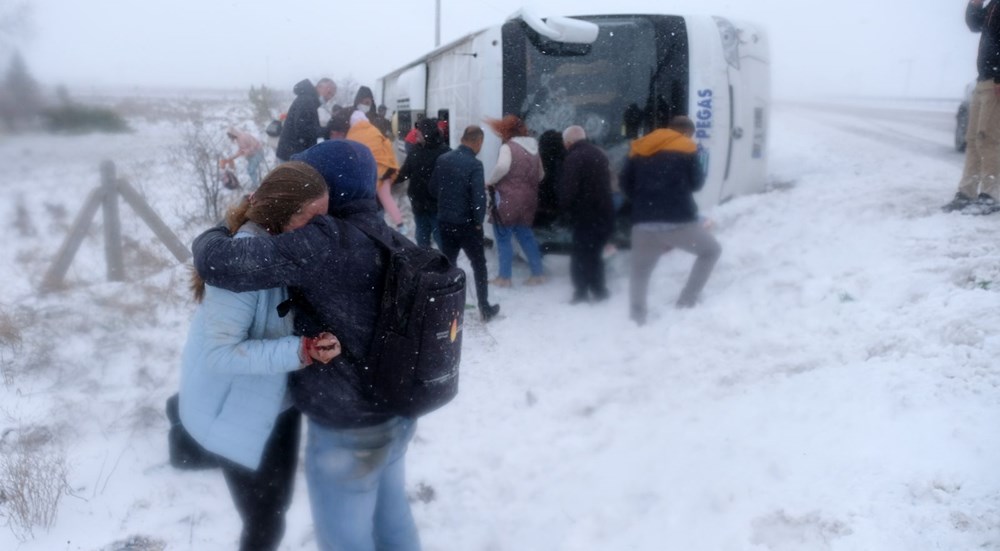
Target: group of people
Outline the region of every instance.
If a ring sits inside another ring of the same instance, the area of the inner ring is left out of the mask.
[[[500,307],[488,301],[484,222],[492,222],[500,262],[494,286],[511,286],[514,238],[526,255],[531,272],[525,285],[544,283],[541,253],[531,229],[540,205],[568,214],[573,228],[571,270],[574,292],[571,303],[608,299],[602,253],[615,227],[615,210],[608,157],[577,124],[533,139],[523,121],[512,114],[486,123],[503,141],[495,167],[488,177],[479,158],[486,135],[476,124],[464,128],[457,148],[451,151],[436,119],[417,120],[415,146],[399,167],[387,137],[368,118],[374,98],[362,88],[352,108],[336,111],[328,124],[321,127],[316,110],[337,92],[332,79],[299,82],[278,145],[279,164],[227,215],[226,224],[206,231],[194,241],[194,290],[198,305],[183,354],[179,410],[183,426],[209,453],[216,454],[242,523],[240,550],[267,550],[279,547],[292,494],[303,414],[308,427],[305,451],[306,476],[318,547],[325,550],[419,550],[419,539],[405,490],[405,454],[417,421],[383,411],[367,392],[362,373],[373,340],[385,267],[377,245],[366,231],[392,238],[385,217],[398,221],[381,190],[407,180],[419,246],[437,246],[453,265],[461,251],[470,259],[481,320],[487,322],[497,317]],[[698,255],[677,306],[693,307],[721,251],[699,217],[693,195],[704,182],[690,119],[678,116],[669,125],[634,141],[619,180],[632,205],[631,318],[640,325],[647,321],[646,296],[650,275],[659,256],[676,247]]]
[[[419,550],[419,539],[405,491],[405,453],[416,428],[416,420],[386,413],[368,397],[361,375],[373,339],[384,267],[379,247],[361,227],[392,237],[377,206],[375,185],[380,171],[369,148],[352,140],[328,140],[296,153],[265,176],[258,189],[230,212],[226,225],[210,229],[195,240],[193,247],[197,289],[203,298],[194,317],[183,356],[179,408],[182,425],[206,450],[219,456],[222,470],[243,525],[240,549],[258,551],[278,548],[292,494],[302,414],[306,417],[305,469],[318,547],[324,550]]]

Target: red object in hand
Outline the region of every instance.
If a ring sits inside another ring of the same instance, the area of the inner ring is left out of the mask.
[[[301,342],[300,359],[305,366],[313,364],[312,353],[316,348],[317,337],[302,337]]]

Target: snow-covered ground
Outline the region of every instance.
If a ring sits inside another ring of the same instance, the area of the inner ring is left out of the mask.
[[[724,253],[697,309],[678,311],[671,308],[693,259],[681,252],[665,256],[653,277],[651,324],[637,329],[627,317],[627,252],[610,260],[611,301],[595,305],[571,305],[567,258],[546,257],[551,279],[545,286],[490,290],[504,316],[486,326],[470,316],[465,327],[461,393],[450,406],[423,418],[408,457],[408,487],[426,551],[554,551],[628,550],[781,551],[820,550],[896,551],[1000,549],[1000,368],[1000,250],[997,218],[942,214],[938,207],[953,195],[963,156],[951,150],[953,105],[898,108],[788,104],[775,108],[770,139],[773,190],[710,209]],[[112,137],[0,138],[0,195],[7,223],[0,253],[5,298],[0,299],[0,449],[11,458],[16,444],[40,457],[65,458],[69,491],[60,499],[53,526],[21,542],[12,530],[0,529],[0,549],[108,551],[122,549],[214,550],[235,548],[239,523],[219,472],[178,472],[167,465],[163,401],[176,390],[179,354],[193,307],[186,294],[187,273],[123,204],[128,283],[106,283],[99,216],[69,272],[69,290],[40,296],[35,291],[89,191],[98,184],[98,161],[112,158],[186,244],[205,226],[190,217],[199,208],[186,174],[169,160],[169,149],[180,143],[180,127],[170,120],[132,120],[136,134]],[[304,482],[300,475],[283,549],[315,549]],[[0,496],[0,515],[11,515],[10,500]]]

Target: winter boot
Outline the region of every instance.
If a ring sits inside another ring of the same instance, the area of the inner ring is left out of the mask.
[[[975,203],[979,208],[979,214],[990,214],[1000,209],[997,200],[988,194],[984,193],[980,193]]]
[[[487,304],[480,307],[481,318],[483,322],[488,322],[497,316],[500,310],[500,305],[496,304],[492,305]]]
[[[945,212],[951,212],[963,209],[974,203],[972,199],[961,192],[957,192],[952,200],[947,204],[942,206],[941,209]]]

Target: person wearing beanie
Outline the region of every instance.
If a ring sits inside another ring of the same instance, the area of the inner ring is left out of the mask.
[[[425,118],[416,122],[415,126],[418,131],[415,148],[408,154],[398,175],[395,180],[397,184],[408,180],[407,192],[410,202],[416,228],[415,237],[417,244],[423,247],[430,247],[432,237],[438,248],[443,250],[437,222],[437,201],[431,194],[428,187],[437,159],[451,149],[443,142],[441,134],[434,119]]]
[[[647,322],[647,293],[650,276],[660,256],[675,247],[691,253],[697,257],[676,305],[680,308],[689,308],[695,305],[721,253],[721,246],[702,224],[693,195],[704,185],[705,175],[697,156],[698,146],[691,138],[695,129],[693,122],[685,115],[672,118],[667,128],[660,128],[632,142],[629,154],[620,177],[622,189],[631,201],[632,209],[630,299],[630,316],[639,326]]]
[[[405,490],[405,454],[417,427],[414,419],[391,415],[369,400],[361,374],[364,368],[359,359],[369,357],[381,298],[380,291],[386,268],[382,248],[356,226],[361,225],[389,240],[395,235],[383,220],[377,208],[374,184],[378,169],[373,155],[365,145],[348,140],[332,140],[315,145],[294,157],[319,172],[329,189],[329,216],[317,216],[299,230],[271,237],[231,240],[227,232],[214,227],[197,238],[193,246],[195,266],[209,284],[240,292],[288,284],[296,334],[317,334],[325,330],[336,335],[344,352],[331,364],[297,372],[289,381],[293,403],[307,417],[306,474],[318,546],[321,550],[375,548],[375,542],[389,549],[418,550],[419,538]]]
[[[367,146],[373,155],[378,166],[378,180],[376,191],[379,202],[388,215],[396,229],[402,233],[406,233],[402,215],[391,193],[393,181],[399,169],[399,165],[390,141],[373,125],[366,114],[359,110],[355,110],[350,116],[350,127],[345,138],[358,142]]]

